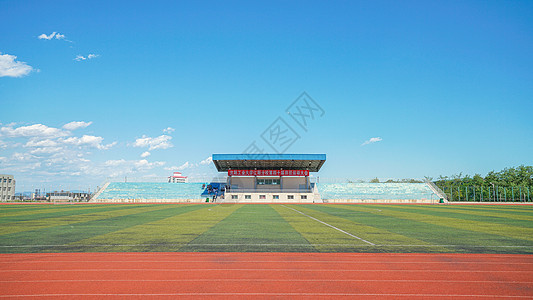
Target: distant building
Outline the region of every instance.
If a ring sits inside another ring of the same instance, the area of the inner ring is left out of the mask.
[[[91,193],[81,192],[59,191],[55,191],[53,192],[47,193],[46,196],[47,200],[51,202],[88,202],[91,197]]]
[[[0,201],[4,202],[6,201],[10,201],[14,200],[15,192],[15,182],[14,177],[15,176],[11,175],[0,174]]]
[[[187,176],[182,176],[182,173],[180,172],[174,172],[173,175],[168,177],[168,182],[171,183],[185,183],[188,181]]]

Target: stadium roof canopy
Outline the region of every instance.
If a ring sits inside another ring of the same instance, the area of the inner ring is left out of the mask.
[[[311,172],[318,172],[326,160],[326,154],[213,154],[212,157],[213,162],[220,173],[231,169],[250,170],[258,169],[259,170],[277,170],[281,169],[286,170],[308,170]]]

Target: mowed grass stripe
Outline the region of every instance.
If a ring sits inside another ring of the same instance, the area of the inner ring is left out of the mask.
[[[520,253],[531,253],[531,249],[526,248],[533,245],[531,242],[507,237],[466,230],[431,224],[410,219],[400,218],[393,215],[384,210],[385,206],[381,205],[328,205],[326,206],[317,206],[315,209],[342,216],[342,210],[350,212],[349,216],[364,224],[380,228],[415,239],[423,241],[423,244],[407,244],[396,247],[393,246],[382,249],[387,252],[440,252],[493,253],[502,253],[502,247],[511,247],[513,252]],[[523,247],[516,252],[515,246]],[[417,246],[419,245],[433,245],[431,246]],[[491,245],[496,247],[490,248]]]
[[[459,205],[445,205],[445,207],[457,208],[465,210],[482,211],[492,212],[496,212],[511,213],[519,215],[531,215],[533,212],[533,205],[484,205],[463,204]]]
[[[354,238],[330,227],[320,223],[306,216],[296,212],[285,206],[275,205],[274,208],[278,213],[287,222],[317,250],[321,252],[337,252],[341,249],[355,245],[369,245],[362,241]],[[345,245],[341,247],[335,245]]]
[[[309,215],[320,220],[343,230],[372,243],[380,245],[419,245],[430,244],[420,240],[403,235],[397,234],[388,230],[360,223],[353,213],[346,211],[343,215],[338,216],[326,211],[321,211],[322,206],[310,205],[291,205],[288,207],[292,207]],[[335,244],[326,239],[320,242],[324,244]],[[367,244],[365,243],[355,243],[356,239],[352,238],[352,244]]]
[[[97,206],[93,206],[87,207],[83,206],[73,207],[69,205],[61,207],[56,205],[56,209],[41,210],[37,210],[32,213],[32,211],[27,211],[23,214],[18,215],[14,216],[0,216],[0,224],[19,222],[29,221],[39,219],[53,218],[72,215],[83,214],[94,212],[98,212],[115,210],[129,208],[133,208],[133,206],[127,206],[129,207],[115,205],[110,207]],[[5,226],[10,226],[9,224]]]
[[[181,247],[189,242],[225,218],[243,205],[209,205],[197,204],[198,209],[173,216],[167,218],[130,227],[120,230],[71,243],[72,246],[81,246],[92,251],[124,252],[131,251],[135,252],[142,251],[150,252],[163,251],[176,251]]]
[[[2,206],[0,204],[0,218],[21,216],[35,214],[47,213],[51,212],[62,211],[72,209],[70,210],[83,209],[94,208],[97,206],[84,204],[82,205],[61,205],[45,204],[40,205],[18,205],[25,207],[22,209],[10,208],[9,210],[4,207],[8,205]]]
[[[277,211],[277,206],[262,204],[250,204],[241,207],[219,223],[180,249],[180,251],[214,251],[237,252],[271,252],[275,251],[282,252],[315,252],[315,250],[303,236],[288,223],[285,220]]]
[[[486,222],[461,219],[457,218],[438,216],[426,213],[421,209],[390,205],[371,208],[363,206],[356,206],[350,207],[350,209],[369,212],[376,214],[391,216],[398,218],[406,219],[446,227],[477,232],[511,238],[517,241],[520,240],[533,241],[533,229]],[[490,240],[490,236],[486,238]]]
[[[80,223],[126,215],[147,211],[159,209],[157,205],[142,205],[144,206],[123,207],[105,207],[102,211],[85,214],[80,214],[70,215],[52,218],[48,218],[3,224],[0,228],[0,235],[10,234],[19,232],[35,230],[49,227]]]
[[[500,223],[518,226],[533,227],[533,214],[529,215],[524,215],[507,212],[489,211],[469,210],[461,209],[460,207],[456,207],[452,208],[448,206],[429,206],[422,208],[427,212],[433,212],[440,215],[462,218],[463,215],[467,215],[471,218],[475,220],[479,220],[489,222]]]
[[[530,236],[528,240],[533,241],[533,221],[511,219],[499,217],[490,216],[495,213],[485,212],[461,213],[459,209],[455,208],[447,211],[440,211],[434,206],[420,206],[407,208],[398,206],[390,206],[389,208],[396,211],[419,213],[422,214],[442,218],[452,218],[456,220],[460,220],[460,223],[455,222],[457,226],[463,226],[463,229],[476,223],[475,230],[487,233],[496,234],[501,234],[503,232],[507,232],[511,235],[504,235],[513,238],[522,238],[521,235]],[[468,230],[474,230],[469,228],[468,228]]]
[[[65,247],[64,245],[69,243],[119,230],[144,223],[151,222],[200,208],[199,206],[183,205],[162,205],[153,210],[147,211],[121,216],[81,223],[59,226],[50,227],[38,230],[21,232],[0,237],[0,252],[5,253],[36,252],[62,252],[69,251],[84,252],[88,250],[83,247]]]

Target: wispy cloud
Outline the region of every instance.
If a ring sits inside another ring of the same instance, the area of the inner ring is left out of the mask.
[[[192,164],[187,161],[188,162],[186,162],[180,166],[176,168],[178,169],[176,170],[182,170],[194,167],[194,164]]]
[[[54,39],[59,40],[64,40],[70,42],[72,41],[68,40],[67,40],[65,35],[57,32],[54,32],[48,35],[44,33],[38,36],[38,39],[46,40],[50,40]]]
[[[129,161],[117,168],[110,167],[101,162],[94,162],[87,158],[96,150],[103,151],[116,145],[116,142],[104,144],[104,137],[92,135],[75,136],[70,129],[88,126],[89,122],[71,122],[69,126],[56,128],[42,124],[18,125],[13,123],[0,126],[0,136],[2,152],[0,162],[0,169],[6,172],[17,174],[21,181],[59,182],[73,180],[71,176],[83,175],[92,178],[101,178],[113,174],[123,174],[129,172],[144,171],[164,165],[164,162],[149,162],[145,160]],[[88,181],[80,178],[80,184]]]
[[[35,69],[25,62],[17,61],[16,62],[17,56],[7,54],[3,54],[2,55],[0,51],[0,77],[21,77],[27,75]]]
[[[175,130],[175,129],[171,127],[166,127],[168,128],[162,130],[164,131],[162,132],[170,134],[174,132]]]
[[[147,151],[146,151],[142,153],[141,156],[143,158],[145,158],[151,155],[151,153]]]
[[[149,150],[161,149],[165,149],[173,147],[173,144],[169,141],[173,138],[172,137],[167,135],[162,135],[158,137],[148,137],[143,135],[141,138],[136,139],[136,140],[133,145],[135,147],[149,147]]]
[[[212,163],[212,161],[213,161],[211,156],[205,159],[200,162],[200,165],[208,165]]]
[[[54,137],[60,137],[68,135],[65,131],[57,128],[51,127],[41,124],[35,124],[26,126],[22,126],[15,128],[11,124],[0,128],[0,134],[9,137],[44,137],[42,138],[49,137],[47,138]]]
[[[103,140],[103,137],[88,135],[83,135],[81,138],[77,137],[70,137],[66,139],[61,139],[60,141],[64,143],[73,145],[78,146],[84,146],[93,147],[102,150],[106,150],[116,145],[116,142],[111,143],[106,145],[102,144]]]
[[[90,54],[86,56],[81,55],[77,55],[75,59],[74,60],[78,61],[82,61],[89,60],[99,57],[99,55],[97,54]]]
[[[382,138],[378,137],[373,137],[371,138],[363,143],[362,142],[362,146],[363,146],[374,143],[382,141]]]
[[[63,125],[64,130],[65,129],[71,131],[82,128],[85,128],[92,124],[92,121],[88,122],[80,121],[74,121]]]

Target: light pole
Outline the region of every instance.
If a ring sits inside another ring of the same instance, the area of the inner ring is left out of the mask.
[[[495,202],[496,202],[496,198],[495,187],[494,183],[490,182],[490,183],[493,187],[493,197]]]

